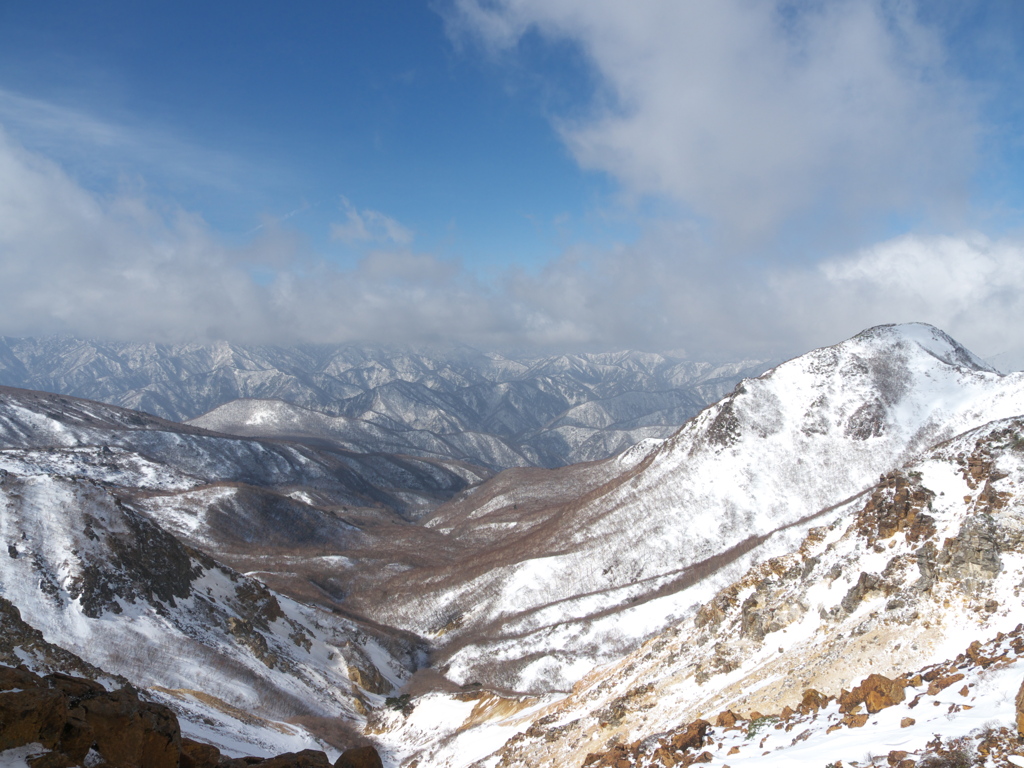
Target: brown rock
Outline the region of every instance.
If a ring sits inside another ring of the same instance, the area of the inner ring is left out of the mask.
[[[712,761],[714,757],[710,752],[704,751],[698,756],[693,760],[693,763],[708,763]]]
[[[673,768],[678,762],[672,752],[660,746],[652,755],[652,759],[656,761],[666,768]]]
[[[1016,722],[1018,734],[1019,737],[1024,737],[1024,681],[1021,685],[1017,694],[1015,702],[1016,706]]]
[[[383,768],[382,761],[376,749],[372,746],[362,746],[345,750],[335,763],[333,768]]]
[[[964,673],[955,674],[937,678],[931,681],[928,688],[927,693],[933,696],[937,694],[954,683],[964,679]]]
[[[180,742],[181,750],[180,768],[216,768],[220,758],[220,752],[218,748],[212,745],[206,744],[182,737]]]
[[[868,722],[868,714],[849,714],[844,717],[842,722],[849,728],[857,728],[862,727]]]
[[[905,759],[909,753],[907,751],[897,750],[893,750],[888,753],[887,761],[890,766],[895,766]]]
[[[871,715],[905,700],[904,688],[907,683],[901,679],[893,680],[878,674],[871,674],[858,686],[851,691],[843,691],[840,697],[840,711],[846,713],[852,713],[858,705],[863,703]]]
[[[950,672],[951,668],[947,668],[941,665],[936,665],[936,666],[924,672],[921,676],[925,682],[930,682],[945,675]]]
[[[41,683],[41,679],[36,675],[24,667],[0,667],[0,692],[14,690],[22,690],[40,687]]]
[[[50,749],[57,747],[68,716],[66,698],[58,691],[40,687],[30,689],[10,690],[0,693],[0,751],[37,742]]]
[[[731,755],[738,754],[740,751],[739,747],[734,745],[730,749],[727,754],[727,755]]]
[[[716,723],[717,727],[729,728],[734,727],[739,719],[739,716],[730,710],[724,710],[717,716]]]
[[[983,654],[981,654],[981,643],[975,639],[969,646],[966,653],[975,664],[980,664],[984,658]]]
[[[906,728],[912,726],[916,724],[916,719],[908,717],[901,718],[901,728]]]
[[[124,689],[84,699],[71,711],[85,720],[91,730],[95,747],[111,768],[177,768],[180,754],[180,732],[176,717],[171,710],[161,705],[139,701],[133,693]]]
[[[804,714],[808,714],[813,711],[826,707],[829,701],[828,697],[814,689],[806,689],[803,694],[803,698],[798,710]]]
[[[52,687],[61,691],[71,698],[81,698],[92,695],[105,694],[106,690],[102,685],[94,681],[58,672],[46,675],[44,679]]]
[[[695,750],[700,749],[704,745],[707,732],[710,727],[710,723],[702,719],[698,719],[687,725],[685,730],[677,733],[672,738],[671,742],[673,747],[681,752],[690,749]]]
[[[265,760],[259,764],[259,768],[330,768],[330,762],[325,753],[319,750],[306,749],[295,753],[285,753]]]

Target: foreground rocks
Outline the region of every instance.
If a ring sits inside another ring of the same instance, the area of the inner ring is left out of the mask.
[[[672,768],[709,763],[727,766],[732,759],[764,758],[768,766],[775,752],[846,729],[865,729],[864,744],[871,743],[868,725],[873,715],[896,706],[908,713],[899,720],[902,729],[915,727],[919,711],[925,717],[933,707],[941,707],[947,715],[974,708],[970,698],[982,672],[1003,670],[1024,660],[1024,624],[1009,633],[999,633],[985,644],[976,641],[955,658],[892,678],[873,672],[849,690],[843,689],[835,697],[807,688],[795,709],[788,706],[773,714],[741,713],[727,709],[707,720],[699,719],[629,743],[615,743],[604,751],[590,753],[583,762],[584,768]],[[1010,765],[1011,759],[1020,760],[1024,741],[1024,683],[1016,697],[1016,727],[1007,727],[994,720],[972,730],[968,736],[950,738],[942,735],[881,755],[894,768],[984,765]],[[832,765],[845,765],[850,755],[836,754]]]
[[[86,764],[120,768],[333,768],[331,763],[324,752],[311,749],[270,758],[227,758],[214,746],[193,741],[182,736],[176,714],[166,706],[141,700],[135,690],[127,687],[111,692],[95,681],[59,673],[41,677],[23,667],[0,666],[0,752],[33,744],[41,745],[40,754],[29,759],[30,764],[39,768],[69,768]],[[334,768],[382,768],[380,757],[372,746],[347,749],[334,764]]]

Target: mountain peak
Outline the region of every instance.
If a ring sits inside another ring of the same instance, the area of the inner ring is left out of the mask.
[[[891,343],[902,345],[915,344],[936,358],[950,365],[988,372],[997,372],[993,368],[942,330],[929,324],[920,322],[898,324],[888,324],[871,327],[854,336],[850,341],[857,341]]]

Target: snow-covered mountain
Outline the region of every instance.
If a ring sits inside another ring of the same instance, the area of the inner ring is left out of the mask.
[[[436,511],[424,524],[464,547],[455,558],[432,567],[407,570],[356,592],[352,600],[371,599],[365,610],[376,620],[435,639],[435,659],[457,683],[480,681],[506,689],[537,693],[568,689],[599,662],[617,657],[676,619],[759,559],[786,551],[836,505],[867,491],[877,478],[937,442],[995,419],[1024,413],[1024,374],[1001,376],[939,330],[923,325],[876,327],[838,345],[810,352],[745,383],[641,458],[628,454],[601,464],[561,470],[555,475],[506,473]]]
[[[328,434],[315,435],[361,452],[402,450],[413,455],[463,460],[493,469],[521,466],[555,466],[608,457],[647,437],[666,437],[700,409],[730,391],[740,378],[761,373],[769,364],[754,360],[715,364],[641,352],[546,356],[485,354],[468,348],[418,350],[368,345],[311,346],[288,348],[231,345],[168,345],[104,342],[66,338],[24,339],[0,338],[0,384],[72,395],[118,405],[175,420],[200,419],[195,423],[230,434],[309,438],[308,431],[319,423],[309,412],[345,418],[319,422]],[[295,435],[296,422],[301,420],[304,432]]]
[[[408,718],[388,716],[384,738],[432,765],[533,765],[658,766],[702,762],[740,766],[896,765],[902,758],[926,766],[926,755],[961,759],[932,765],[1009,765],[1008,755],[1022,755],[1015,722],[1024,655],[1024,494],[1024,417],[992,421],[929,449],[915,461],[888,472],[857,498],[824,512],[794,547],[749,569],[720,590],[702,595],[698,609],[654,636],[635,651],[586,676],[563,698],[512,696],[490,700],[491,719],[472,717],[469,704],[440,692],[424,696]],[[709,725],[701,741],[680,749],[687,726],[702,717]],[[438,707],[450,711],[444,732],[425,739],[426,725]],[[875,690],[875,699],[865,702],[864,691]]]
[[[337,441],[279,442],[218,434],[99,404],[25,391],[0,390],[1,534],[9,556],[0,569],[0,624],[26,640],[0,644],[0,653],[42,667],[63,658],[127,678],[180,711],[188,733],[220,740],[231,755],[272,741],[284,719],[304,723],[322,739],[338,721],[376,741],[388,766],[652,765],[876,763],[850,749],[869,743],[919,758],[942,747],[933,736],[961,737],[1005,760],[1017,686],[1013,661],[1024,654],[1024,496],[1024,374],[999,374],[936,328],[915,324],[874,328],[838,345],[810,352],[742,384],[666,439],[650,438],[612,459],[553,469],[518,466],[475,486],[471,469],[453,462],[344,452],[339,446],[357,426],[294,410],[287,413],[293,439],[336,423]],[[465,489],[423,518],[395,512],[411,484],[377,482],[417,460],[433,481],[420,500],[458,476]],[[884,688],[884,699],[855,701],[857,685]],[[192,655],[209,660],[199,672],[181,670]],[[232,722],[242,734],[233,748],[224,743]],[[182,678],[197,675],[203,688],[186,686]],[[293,745],[313,736],[292,730]]]

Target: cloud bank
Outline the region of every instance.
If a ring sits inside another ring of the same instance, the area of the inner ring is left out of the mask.
[[[30,150],[0,130],[0,333],[11,335],[67,334],[161,341],[228,339],[245,342],[462,342],[481,347],[676,349],[707,358],[790,356],[883,322],[926,321],[943,328],[984,356],[1024,346],[1024,243],[944,226],[947,235],[905,235],[861,248],[847,230],[866,220],[955,211],[974,165],[979,108],[947,66],[941,40],[913,14],[914,4],[879,0],[718,0],[708,3],[673,0],[450,0],[445,17],[452,37],[481,43],[493,57],[514,56],[528,36],[575,45],[595,74],[596,90],[577,113],[553,116],[558,133],[581,167],[607,172],[629,196],[670,201],[675,207],[628,244],[570,247],[536,274],[512,268],[484,279],[468,264],[417,248],[416,233],[389,215],[343,198],[330,237],[361,257],[348,269],[310,251],[296,235],[269,220],[247,246],[228,245],[200,216],[129,191],[105,196],[87,189],[54,161],[49,146],[81,129],[84,143],[112,149],[126,134],[105,123],[0,91],[0,120],[47,127]],[[787,234],[832,231],[826,258],[785,258]],[[126,157],[151,166],[153,153],[130,143]]]
[[[717,227],[718,234],[757,243],[789,224],[836,227],[877,214],[947,212],[959,206],[974,161],[977,107],[965,86],[947,70],[943,48],[934,32],[916,19],[913,3],[855,0],[798,3],[791,0],[647,0],[625,3],[614,0],[453,0],[446,15],[452,36],[479,41],[493,54],[514,54],[517,45],[530,35],[575,45],[591,67],[600,86],[581,114],[554,117],[559,132],[581,167],[608,172],[633,194],[669,197]]]
[[[308,253],[295,239],[272,227],[248,247],[223,245],[199,217],[180,210],[161,210],[146,200],[128,195],[101,197],[81,187],[54,163],[0,134],[0,311],[0,328],[5,335],[71,334],[128,339],[178,341],[220,339],[272,343],[353,341],[462,342],[481,347],[536,346],[552,348],[681,348],[696,356],[787,355],[840,339],[876,323],[921,320],[939,325],[983,355],[1020,345],[1024,317],[1024,242],[968,234],[958,237],[902,237],[813,265],[724,271],[717,260],[688,228],[663,225],[636,243],[612,249],[572,248],[537,275],[511,270],[486,283],[460,264],[392,242],[368,251],[355,269],[341,269]]]

